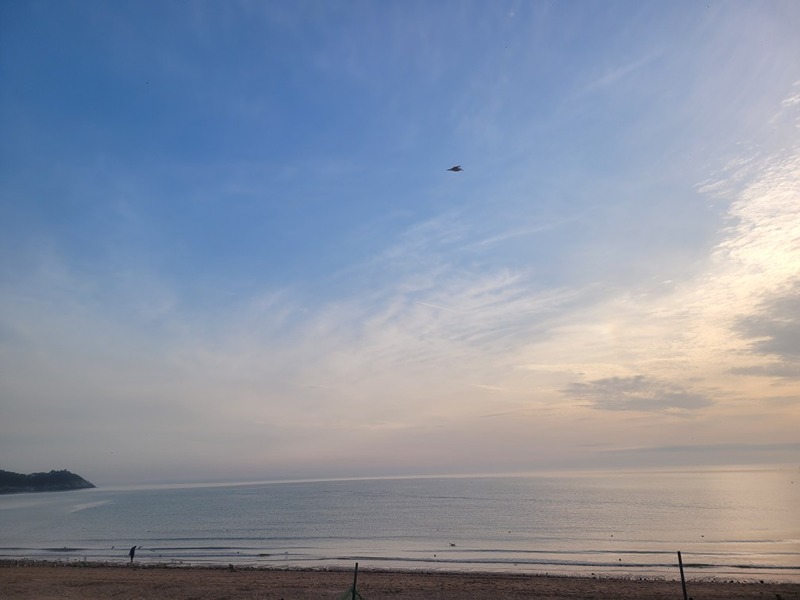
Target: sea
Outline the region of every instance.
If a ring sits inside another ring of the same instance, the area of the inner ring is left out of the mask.
[[[679,471],[551,474],[522,476],[433,477],[101,488],[65,492],[0,495],[0,559],[127,563],[132,545],[138,564],[334,569],[387,569],[462,572],[578,575],[679,579],[678,551],[688,579],[759,580],[800,582],[800,469],[793,467]]]

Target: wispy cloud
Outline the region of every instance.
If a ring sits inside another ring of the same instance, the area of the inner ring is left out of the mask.
[[[659,56],[656,52],[650,54],[624,64],[609,68],[584,85],[580,93],[581,95],[596,92],[613,86],[638,71],[642,70]]]
[[[788,452],[800,452],[800,443],[727,443],[725,444],[704,444],[661,446],[646,446],[622,449],[608,450],[608,452],[621,453],[664,453],[668,454],[677,453],[697,454],[710,453],[724,454],[741,453],[761,453]]]
[[[625,378],[617,377],[597,380],[586,383],[572,383],[564,392],[573,399],[585,402],[592,408],[603,410],[651,411],[682,410],[694,410],[710,406],[713,401],[703,394],[693,392],[671,383],[653,380],[643,376],[636,376]]]
[[[421,301],[415,301],[420,305],[425,306],[439,310],[440,310],[453,313],[457,313],[459,312],[449,308],[447,308],[437,305]]]

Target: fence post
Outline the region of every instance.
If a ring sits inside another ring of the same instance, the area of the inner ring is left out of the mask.
[[[681,553],[680,551],[677,552],[680,571],[683,596],[684,600],[688,600],[688,598],[685,579]]]

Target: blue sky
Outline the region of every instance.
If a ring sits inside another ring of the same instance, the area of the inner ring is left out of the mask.
[[[7,2],[0,6],[0,308],[0,468],[23,471],[69,468],[100,482],[289,478],[800,462],[800,38],[800,5],[794,2],[66,2]]]

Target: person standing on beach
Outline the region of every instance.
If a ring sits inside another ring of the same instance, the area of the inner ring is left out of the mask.
[[[136,549],[136,548],[135,544],[130,550],[129,553],[131,565],[133,562]]]

